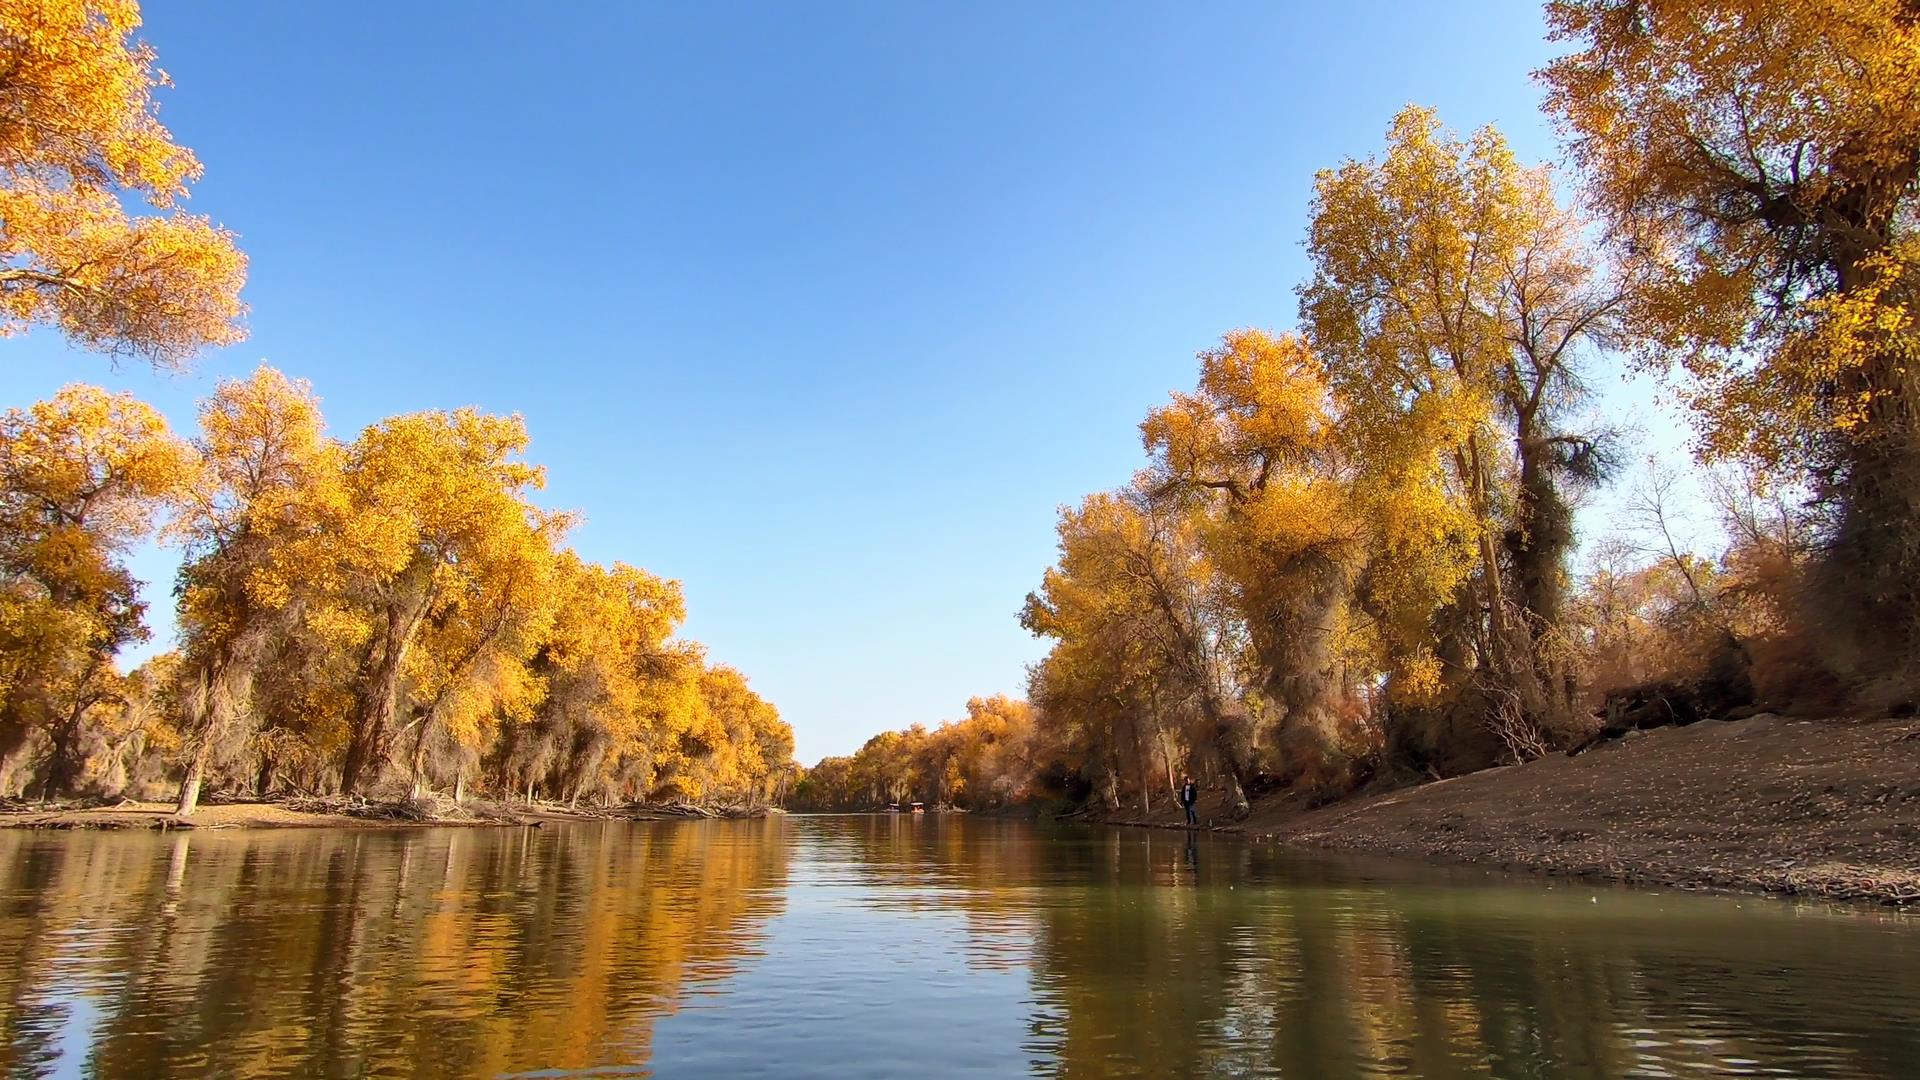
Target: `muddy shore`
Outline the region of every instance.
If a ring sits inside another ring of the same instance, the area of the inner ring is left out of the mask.
[[[1920,905],[1920,719],[1795,719],[1765,715],[1640,732],[1573,757],[1558,753],[1529,763],[1353,798],[1310,811],[1290,796],[1256,800],[1246,819],[1229,823],[1218,793],[1209,793],[1199,808],[1203,826],[1277,843],[1684,889],[1729,889],[1900,905]],[[1150,815],[1124,811],[1104,819],[1115,824],[1184,828],[1180,808],[1170,802]]]

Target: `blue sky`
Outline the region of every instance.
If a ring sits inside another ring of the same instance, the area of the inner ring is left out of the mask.
[[[586,513],[574,543],[590,559],[631,561],[686,583],[690,635],[748,674],[794,725],[802,760],[850,750],[878,729],[959,716],[969,695],[1024,689],[1024,667],[1042,653],[1014,616],[1053,554],[1055,507],[1124,481],[1142,461],[1135,428],[1144,411],[1194,379],[1194,354],[1233,326],[1290,327],[1313,171],[1378,149],[1391,114],[1410,100],[1437,106],[1455,128],[1498,123],[1527,159],[1555,153],[1529,73],[1549,55],[1537,4],[934,5],[885,3],[624,5],[152,4],[145,33],[178,86],[162,96],[162,117],[207,166],[189,206],[236,230],[251,259],[251,339],[173,376],[112,364],[42,334],[4,343],[0,404],[22,405],[74,380],[134,390],[187,429],[195,398],[263,360],[312,381],[339,436],[397,412],[464,405],[524,414],[550,481],[543,501]],[[171,556],[149,550],[136,558],[165,640]],[[1645,394],[1601,375],[1611,407],[1628,411]]]

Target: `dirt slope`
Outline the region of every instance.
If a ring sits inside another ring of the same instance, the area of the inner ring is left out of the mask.
[[[1286,798],[1256,803],[1251,817],[1231,827],[1260,839],[1318,847],[1427,858],[1680,887],[1724,887],[1893,903],[1920,903],[1920,719],[1800,720],[1764,715],[1733,722],[1713,721],[1640,733],[1571,758],[1564,755],[1347,801],[1307,812]],[[1142,825],[1177,822],[1178,808],[1169,805]],[[1218,806],[1204,806],[1201,814],[1221,819]]]

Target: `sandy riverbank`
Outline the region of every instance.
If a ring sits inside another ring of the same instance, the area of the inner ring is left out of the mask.
[[[27,808],[0,813],[0,828],[61,829],[390,828],[468,826],[536,826],[547,822],[586,820],[661,820],[761,816],[770,811],[700,810],[691,807],[635,805],[609,808],[570,807],[564,804],[502,804],[474,803],[455,808],[449,800],[438,800],[438,805],[358,804],[348,809],[337,800],[203,803],[188,820],[175,818],[173,803],[128,801],[109,806],[74,808]]]
[[[1806,720],[1766,716],[1643,732],[1572,757],[1556,754],[1533,762],[1351,799],[1310,811],[1285,796],[1257,801],[1246,820],[1220,827],[1264,841],[1683,888],[1726,888],[1897,904],[1920,904],[1920,719]],[[1122,812],[1109,821],[1179,828],[1179,807],[1168,804],[1149,817]],[[1217,795],[1200,807],[1203,820],[1225,820]]]
[[[376,827],[407,823],[394,820],[376,820],[339,814],[297,810],[275,803],[243,803],[203,805],[184,823],[174,820],[172,803],[135,801],[111,806],[56,809],[27,809],[0,814],[0,827],[61,829],[228,828]]]

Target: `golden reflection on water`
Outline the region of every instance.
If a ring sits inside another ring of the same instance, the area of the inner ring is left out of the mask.
[[[1194,1075],[1315,1077],[1920,1076],[1920,926],[1907,917],[1738,898],[1665,895],[1299,859],[1260,845],[1151,832],[1055,830],[992,820],[837,817],[738,822],[587,824],[528,829],[62,834],[0,833],[0,955],[0,1071],[11,1076],[703,1076]]]
[[[0,1058],[9,1073],[71,1072],[72,1023],[86,1023],[86,1063],[101,1076],[210,1075],[247,1077],[297,1074],[495,1076],[532,1067],[566,1069],[647,1061],[652,1027],[689,989],[728,977],[749,954],[759,927],[780,908],[786,832],[774,821],[733,826],[720,835],[674,826],[593,826],[552,830],[449,830],[401,833],[349,832],[178,833],[168,838],[121,834],[0,837],[7,913],[0,921],[0,948],[19,956],[0,1015],[9,1038]]]

